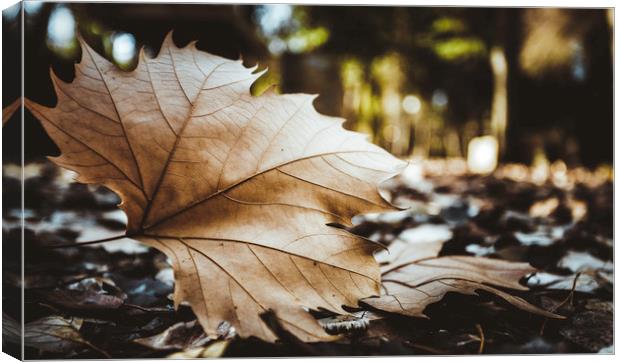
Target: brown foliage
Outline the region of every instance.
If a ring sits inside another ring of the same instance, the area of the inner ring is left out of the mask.
[[[63,153],[53,161],[78,173],[80,182],[102,184],[119,194],[128,219],[127,235],[162,251],[172,260],[175,272],[175,304],[189,302],[209,337],[215,337],[221,321],[229,321],[241,336],[255,336],[271,341],[276,338],[258,316],[272,309],[281,324],[305,342],[331,338],[302,307],[344,313],[342,305],[356,306],[360,298],[379,294],[380,271],[372,256],[375,244],[328,224],[351,225],[350,218],[358,213],[384,211],[393,208],[377,193],[377,184],[398,172],[403,163],[369,142],[362,135],[342,129],[342,120],[318,114],[312,106],[313,96],[301,94],[278,95],[271,91],[254,98],[248,88],[261,74],[243,66],[241,61],[233,61],[199,51],[193,43],[183,48],[176,47],[168,34],[157,57],[150,59],[141,52],[138,67],[130,72],[121,71],[81,41],[83,54],[72,83],[66,83],[51,73],[59,104],[52,109],[26,99],[26,106],[36,115]]]

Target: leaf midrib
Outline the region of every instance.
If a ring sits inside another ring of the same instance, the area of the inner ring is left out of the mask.
[[[382,155],[382,153],[373,151],[363,150],[353,150],[349,151],[339,151],[329,152],[307,156],[282,163],[245,177],[233,184],[215,192],[184,207],[168,215],[163,217],[149,225],[143,225],[142,231],[146,231],[152,229],[180,214],[197,206],[219,195],[229,191],[237,187],[246,182],[247,182],[260,175],[271,171],[290,164],[314,158],[337,154],[356,153],[370,153]],[[330,190],[336,192],[341,192],[326,186],[315,184],[316,185]],[[364,199],[366,201],[373,203],[372,201]]]
[[[167,157],[152,194],[150,195],[151,197],[147,199],[147,204],[143,212],[139,226],[140,230],[144,229],[144,225],[152,209],[152,206],[158,194],[169,166],[187,125],[192,118],[191,116],[194,112],[195,103],[203,89],[204,86],[212,74],[222,65],[231,62],[229,61],[223,61],[214,67],[209,74],[206,75],[201,85],[200,90],[197,94],[193,102],[190,101],[191,107],[187,117],[184,121],[178,135],[175,131],[175,141]],[[187,96],[177,74],[173,55],[169,48],[173,71],[176,77],[182,92]],[[149,79],[155,96],[157,95],[149,72]],[[197,65],[197,68],[202,74],[202,70]],[[148,68],[148,60],[144,60],[147,64],[147,70]]]

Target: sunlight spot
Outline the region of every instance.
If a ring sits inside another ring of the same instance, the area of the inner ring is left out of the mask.
[[[291,5],[281,4],[277,4],[275,5],[266,5],[262,6],[257,9],[257,19],[263,33],[267,36],[275,35],[278,31],[287,25],[290,21],[293,13],[293,9]]]
[[[403,99],[402,104],[402,106],[405,112],[410,114],[414,114],[418,113],[421,109],[422,105],[420,100],[417,96],[413,95],[408,95]]]
[[[121,64],[126,64],[132,61],[136,53],[136,43],[135,39],[133,35],[128,33],[120,33],[115,35],[113,39],[112,50],[112,55],[115,61]]]
[[[307,46],[307,41],[305,38],[301,37],[291,37],[288,41],[288,47],[291,51],[295,53],[299,53],[303,51]]]
[[[68,49],[72,47],[75,41],[76,27],[76,23],[72,13],[68,8],[62,7],[56,7],[50,16],[47,28],[47,37],[51,46],[62,49]]]
[[[287,45],[286,44],[283,40],[278,37],[275,38],[269,42],[268,49],[272,54],[276,55],[280,55],[287,49]]]
[[[441,90],[442,89],[438,89],[433,92],[432,99],[432,104],[437,108],[444,108],[448,103],[448,96],[445,91]]]
[[[469,171],[473,173],[485,174],[490,173],[497,167],[498,155],[498,143],[496,138],[492,136],[475,137],[470,141],[468,146],[467,163]]]
[[[40,10],[44,4],[44,2],[42,1],[25,1],[24,4],[24,11],[29,15],[36,15]]]

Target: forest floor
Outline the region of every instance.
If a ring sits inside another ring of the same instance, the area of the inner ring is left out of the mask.
[[[346,318],[316,312],[316,316],[327,329],[344,334],[337,342],[306,344],[276,326],[268,314],[264,318],[281,340],[274,345],[252,338],[242,340],[224,328],[220,339],[214,341],[205,336],[191,309],[183,305],[175,312],[171,298],[174,286],[173,272],[163,253],[127,239],[76,248],[53,248],[49,246],[98,239],[123,234],[127,218],[117,207],[118,197],[104,188],[95,188],[71,182],[71,175],[47,163],[31,163],[25,168],[25,280],[21,280],[19,167],[5,165],[3,172],[3,351],[19,352],[20,287],[24,286],[25,358],[140,358],[175,357],[425,355],[478,354],[613,353],[613,185],[609,173],[567,169],[558,163],[539,171],[519,165],[503,165],[490,177],[463,173],[463,165],[443,161],[416,167],[386,186],[393,200],[410,207],[406,210],[376,215],[357,216],[352,231],[389,247],[397,240],[406,244],[413,240],[446,240],[440,255],[474,255],[529,263],[540,271],[521,280],[532,289],[516,294],[544,309],[567,317],[563,320],[552,320],[523,312],[491,295],[468,296],[451,293],[426,309],[427,319],[391,315],[366,308]]]

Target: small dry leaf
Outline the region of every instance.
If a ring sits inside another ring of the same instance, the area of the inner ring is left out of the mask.
[[[183,350],[200,348],[212,340],[208,337],[207,337],[199,323],[196,320],[188,322],[180,322],[171,326],[164,331],[156,335],[133,340],[134,342],[147,347],[158,350],[169,350],[174,349]]]
[[[218,341],[215,341],[207,346],[202,348],[194,348],[179,352],[174,353],[167,356],[167,358],[172,359],[183,359],[206,358],[217,358],[222,356],[225,352],[228,345],[230,341],[226,340],[222,340]]]
[[[111,358],[106,352],[102,351],[87,341],[83,339],[79,332],[79,329],[82,323],[82,319],[76,318],[68,319],[58,316],[50,316],[41,319],[26,323],[24,327],[24,344],[31,347],[44,351],[59,353],[73,351],[86,348],[95,350],[107,358]]]
[[[500,287],[521,290],[528,290],[518,282],[522,277],[535,271],[528,263],[518,263],[480,257],[458,256],[448,256],[428,259],[419,259],[393,267],[388,267],[384,270],[382,279],[383,293],[380,297],[362,299],[366,303],[375,308],[386,311],[416,317],[426,317],[424,311],[427,306],[441,300],[447,292],[456,292],[464,294],[475,295],[477,290],[482,290],[495,294],[515,306],[526,311],[552,318],[560,317],[532,305],[523,299],[500,290],[494,287]]]
[[[391,253],[391,257],[386,259],[387,263],[381,267],[382,277],[382,296],[366,298],[361,301],[380,310],[415,317],[427,318],[424,311],[428,305],[439,301],[449,292],[456,292],[464,294],[475,295],[477,290],[483,290],[500,297],[515,306],[529,312],[555,318],[561,317],[543,310],[518,297],[505,292],[492,286],[522,290],[528,290],[518,282],[524,276],[537,271],[527,263],[518,263],[481,257],[459,256],[438,257],[444,243],[450,239],[451,233],[447,234],[442,226],[434,226],[430,228],[417,228],[403,231],[399,236],[388,248]],[[428,229],[434,232],[419,232]]]
[[[136,70],[122,72],[82,41],[82,56],[72,83],[66,83],[51,74],[58,99],[57,107],[51,108],[26,100],[27,105],[62,151],[62,155],[52,159],[59,165],[79,173],[78,182],[102,184],[119,194],[128,219],[128,236],[163,251],[172,261],[176,278],[174,304],[189,302],[208,336],[213,337],[220,322],[229,321],[241,337],[254,336],[270,341],[277,339],[258,315],[272,309],[282,325],[304,341],[329,340],[329,336],[303,307],[347,314],[342,305],[356,306],[360,298],[379,294],[380,270],[372,258],[375,244],[328,224],[350,225],[355,214],[393,210],[377,191],[377,184],[397,174],[406,165],[380,148],[366,141],[366,136],[342,129],[342,120],[318,114],[312,105],[313,96],[301,94],[279,95],[270,90],[258,97],[250,96],[250,86],[262,73],[244,67],[241,63],[198,51],[194,42],[183,48],[176,47],[168,34],[157,57],[149,58],[141,50]]]
[[[66,308],[78,310],[113,310],[118,308],[124,304],[124,299],[126,295],[111,295],[103,288],[104,281],[100,278],[86,278],[62,288],[55,288],[52,290],[42,292],[42,294],[47,301],[53,304]]]

